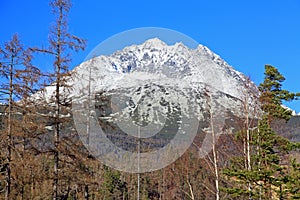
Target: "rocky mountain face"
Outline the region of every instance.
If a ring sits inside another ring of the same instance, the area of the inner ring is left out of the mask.
[[[256,99],[259,93],[257,87],[241,73],[235,70],[217,55],[204,46],[200,45],[195,49],[190,49],[180,42],[169,46],[157,38],[146,40],[143,44],[130,46],[116,52],[109,56],[99,56],[85,62],[78,66],[74,70],[73,88],[70,95],[76,99],[84,98],[90,95],[102,91],[115,91],[119,90],[133,101],[137,100],[144,95],[152,93],[149,88],[154,87],[152,97],[153,101],[151,105],[161,99],[172,101],[179,103],[185,110],[192,104],[195,111],[199,116],[203,115],[202,110],[207,99],[219,105],[211,106],[222,110],[214,110],[214,114],[226,112],[230,111],[236,114],[241,114],[242,104],[248,104],[247,108],[254,116],[255,110]],[[162,91],[161,87],[170,89],[168,92],[175,95],[167,95]]]
[[[199,154],[202,158],[210,152],[212,139],[211,134],[206,134],[213,130],[218,137],[223,133],[227,133],[242,127],[243,123],[236,120],[244,118],[247,112],[251,117],[255,117],[259,111],[256,101],[258,94],[258,88],[241,73],[235,70],[217,55],[204,46],[200,45],[195,49],[191,49],[180,43],[168,45],[157,38],[146,40],[143,44],[130,46],[116,52],[109,56],[98,56],[81,64],[73,70],[74,77],[70,83],[73,87],[69,95],[73,100],[73,116],[76,128],[85,144],[91,152],[101,157],[103,151],[99,152],[99,146],[93,146],[92,142],[106,146],[105,151],[120,153],[124,157],[121,151],[132,152],[138,151],[143,153],[156,152],[163,156],[162,150],[170,144],[178,150],[178,154],[182,154],[191,144],[195,138],[199,138]],[[111,163],[112,167],[121,168],[118,164]],[[118,155],[110,155],[109,158],[113,157]],[[101,133],[96,132],[101,128]],[[147,170],[152,170],[144,166]],[[170,163],[175,160],[169,160]]]

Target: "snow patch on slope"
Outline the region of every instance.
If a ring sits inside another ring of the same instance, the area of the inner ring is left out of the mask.
[[[203,45],[199,45],[197,49],[190,49],[180,42],[169,46],[157,38],[152,38],[140,45],[133,45],[116,52],[109,56],[100,56],[83,63],[75,69],[80,78],[85,78],[89,77],[89,70],[91,70],[92,75],[96,80],[98,87],[120,87],[120,85],[114,85],[126,76],[130,76],[134,81],[136,77],[144,76],[145,79],[152,79],[155,75],[160,79],[170,78],[188,82],[195,86],[199,83],[204,83],[232,96],[242,99],[245,91],[245,86],[247,83],[246,77],[241,73],[236,71],[216,54]],[[252,92],[259,92],[251,81],[251,86]]]

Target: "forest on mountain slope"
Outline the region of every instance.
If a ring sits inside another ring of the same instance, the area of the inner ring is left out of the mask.
[[[56,199],[138,199],[198,199],[300,199],[300,156],[299,152],[300,144],[300,121],[299,116],[292,116],[292,111],[282,106],[283,102],[297,100],[300,95],[283,89],[282,84],[286,78],[272,65],[265,65],[265,79],[258,87],[260,92],[257,103],[255,108],[249,108],[249,98],[246,93],[243,100],[243,118],[232,117],[233,121],[227,124],[234,127],[234,132],[225,132],[211,144],[213,147],[211,153],[200,159],[198,149],[202,145],[204,135],[211,134],[213,138],[217,134],[212,131],[199,129],[192,146],[178,160],[167,167],[159,170],[138,175],[118,171],[102,164],[86,150],[74,128],[70,107],[71,101],[63,96],[63,88],[70,87],[67,80],[71,75],[70,70],[71,56],[77,52],[84,49],[86,41],[68,32],[68,14],[71,8],[71,2],[67,0],[53,0],[50,4],[54,14],[54,26],[50,27],[48,48],[30,47],[22,44],[17,34],[13,35],[11,40],[0,46],[0,139],[0,199],[10,200],[15,199]],[[53,61],[54,72],[46,72],[33,64],[36,54],[43,54]],[[55,95],[48,101],[41,99],[37,100],[31,97],[36,93],[49,85],[55,88]],[[212,115],[216,114],[207,109],[207,124],[213,123]],[[252,112],[256,112],[258,118],[252,119]]]

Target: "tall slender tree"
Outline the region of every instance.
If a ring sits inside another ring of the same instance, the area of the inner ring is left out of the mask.
[[[73,35],[68,32],[68,16],[71,6],[71,0],[53,0],[49,3],[56,18],[54,25],[50,28],[49,41],[49,47],[46,49],[41,49],[35,48],[34,50],[52,55],[54,58],[53,66],[55,71],[49,75],[50,79],[50,83],[53,88],[54,86],[54,98],[51,100],[53,104],[53,113],[52,118],[54,130],[53,135],[54,148],[53,151],[54,161],[53,184],[53,196],[52,194],[54,200],[59,198],[59,192],[58,188],[59,182],[59,168],[60,138],[62,127],[65,117],[63,116],[70,105],[70,101],[65,95],[67,90],[70,85],[68,85],[68,80],[70,80],[70,65],[71,59],[70,52],[73,50],[78,51],[84,49],[85,45],[85,40]]]
[[[54,163],[53,186],[53,198],[54,200],[59,198],[58,193],[58,184],[59,178],[58,174],[59,170],[59,147],[60,139],[61,127],[63,120],[62,115],[64,106],[69,106],[69,103],[63,95],[62,91],[69,87],[67,83],[69,76],[70,78],[69,65],[71,60],[70,55],[70,50],[74,50],[76,51],[83,50],[85,45],[85,40],[82,39],[70,34],[68,31],[68,14],[70,10],[71,6],[71,0],[53,0],[50,4],[52,8],[53,12],[56,17],[55,25],[50,28],[49,43],[50,45],[48,49],[40,50],[54,56],[54,60],[53,64],[54,68],[54,71],[51,76],[54,78],[54,82],[52,83],[55,88],[54,93],[54,110],[55,110],[53,118],[54,122],[54,133],[53,137],[54,143]]]
[[[1,57],[1,78],[8,80],[1,84],[1,91],[2,99],[5,100],[5,105],[6,103],[8,108],[6,112],[7,116],[7,128],[6,137],[4,140],[6,144],[7,148],[5,167],[6,174],[5,181],[6,179],[5,198],[6,200],[10,200],[11,190],[11,175],[12,143],[13,145],[12,138],[12,125],[13,105],[15,98],[15,94],[14,79],[16,74],[15,72],[17,65],[21,64],[23,47],[21,44],[17,35],[14,35],[10,41],[5,44],[4,48],[0,49]]]
[[[6,200],[11,199],[12,175],[12,167],[13,151],[16,151],[15,144],[14,140],[21,135],[18,132],[15,120],[16,115],[20,115],[19,112],[22,108],[22,104],[19,100],[25,96],[28,97],[32,92],[33,84],[38,82],[38,78],[39,70],[31,64],[32,55],[30,51],[25,49],[21,43],[18,35],[14,34],[11,40],[6,43],[3,48],[0,48],[0,65],[1,85],[0,91],[1,101],[7,108],[5,112],[6,119],[4,144],[6,149],[6,160],[5,164],[6,178],[5,177],[6,182],[5,197]],[[30,77],[26,77],[30,74],[34,74],[35,75]]]
[[[205,88],[205,95],[207,103],[208,108],[207,110],[209,118],[209,125],[211,137],[212,141],[211,140],[212,150],[212,154],[213,158],[212,159],[214,172],[215,178],[215,199],[218,200],[220,199],[220,181],[218,164],[218,160],[217,141],[217,132],[222,130],[220,128],[218,125],[218,121],[217,123],[214,116],[215,114],[215,109],[216,105],[214,105],[214,103],[212,99],[212,92],[207,88]]]

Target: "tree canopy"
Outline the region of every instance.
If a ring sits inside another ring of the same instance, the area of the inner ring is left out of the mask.
[[[263,82],[259,85],[259,89],[261,93],[260,100],[262,104],[262,109],[269,117],[269,122],[273,119],[282,119],[289,120],[292,114],[292,111],[282,106],[284,100],[285,101],[290,101],[298,99],[300,95],[300,93],[294,93],[287,90],[282,89],[282,84],[285,80],[285,78],[278,70],[278,69],[270,65],[265,65],[265,71],[264,73],[265,77]]]

